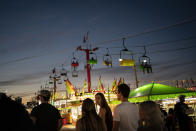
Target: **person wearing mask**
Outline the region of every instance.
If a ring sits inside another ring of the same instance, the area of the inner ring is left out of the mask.
[[[113,119],[111,110],[107,103],[105,98],[103,94],[104,93],[97,93],[95,96],[96,104],[100,106],[99,112],[99,116],[101,117],[104,122],[104,126],[105,126],[107,131],[112,131]]]
[[[33,120],[37,131],[59,131],[62,126],[62,121],[61,116],[59,112],[55,107],[50,104],[49,105],[50,93],[48,90],[41,90],[40,95],[38,96],[41,102],[41,104],[33,108],[31,112],[31,117]]]
[[[137,105],[129,102],[128,99],[130,91],[130,89],[128,85],[124,84],[120,84],[118,87],[117,92],[117,97],[122,103],[118,105],[114,108],[113,117],[113,131],[136,131],[138,127],[139,114],[139,110]]]

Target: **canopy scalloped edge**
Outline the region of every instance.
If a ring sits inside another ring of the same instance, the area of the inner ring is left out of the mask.
[[[129,98],[129,101],[134,103],[139,102],[141,102],[149,100],[155,101],[158,100],[167,99],[174,98],[178,98],[179,95],[185,95],[187,97],[192,97],[196,96],[196,92],[191,92],[187,93],[183,93],[171,94],[157,95],[152,95],[148,97],[149,96],[145,96],[139,97]]]

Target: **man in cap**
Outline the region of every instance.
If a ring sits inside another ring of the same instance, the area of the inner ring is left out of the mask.
[[[41,100],[41,104],[35,107],[31,112],[31,116],[35,124],[37,131],[59,131],[62,126],[62,120],[59,112],[55,107],[50,104],[49,105],[50,93],[48,90],[41,90],[39,97],[38,95],[40,102]]]

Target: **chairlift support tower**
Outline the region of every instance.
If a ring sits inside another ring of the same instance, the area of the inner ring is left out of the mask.
[[[90,94],[91,90],[91,73],[90,72],[91,68],[89,63],[87,62],[91,59],[89,59],[90,54],[89,56],[90,52],[94,52],[94,51],[98,50],[98,48],[88,49],[89,48],[83,49],[80,45],[77,49],[77,50],[84,51],[86,54],[86,63],[87,75],[88,85],[87,83],[88,87],[88,91]]]

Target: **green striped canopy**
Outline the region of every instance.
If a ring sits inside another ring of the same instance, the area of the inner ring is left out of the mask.
[[[153,83],[149,83],[151,84],[147,84],[140,87],[131,91],[129,97],[129,101],[132,102],[140,102],[148,100],[153,100],[153,101],[157,100],[173,98],[177,98],[180,95],[184,95],[188,97],[191,97],[196,96],[196,92],[191,90],[189,90],[182,88],[177,88],[173,86],[169,86],[161,84]]]

